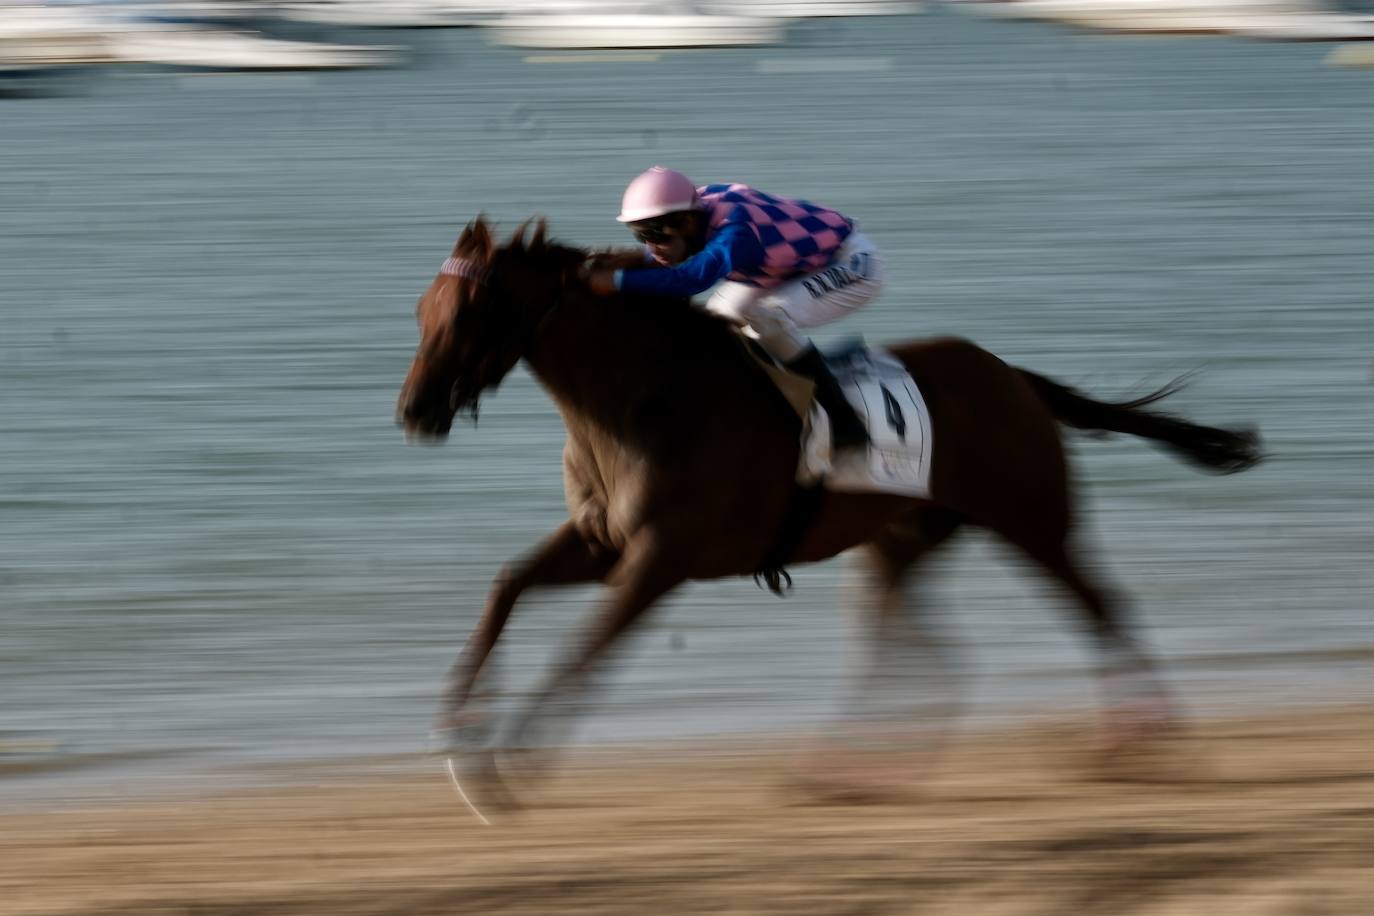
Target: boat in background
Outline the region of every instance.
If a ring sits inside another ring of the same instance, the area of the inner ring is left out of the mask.
[[[677,4],[615,8],[582,0],[397,0],[284,0],[273,5],[275,14],[292,21],[343,26],[387,28],[428,28],[490,25],[503,18],[557,14],[630,13],[649,15],[665,14],[795,18],[910,14],[921,10],[920,0],[706,0],[693,9]]]
[[[103,39],[101,24],[81,7],[9,4],[0,6],[0,66],[12,74],[36,73],[57,68],[104,62],[108,60],[107,47]]]
[[[146,64],[208,70],[307,70],[373,67],[396,63],[402,48],[337,44],[272,37],[239,26],[243,16],[261,14],[261,7],[198,2],[167,5],[116,3],[5,7],[0,22],[0,65],[11,70],[97,64]]]
[[[1270,40],[1360,42],[1374,40],[1374,19],[1366,15],[1313,5],[1309,7],[1252,16],[1228,31],[1237,36]]]
[[[234,30],[177,22],[137,20],[109,30],[105,36],[109,55],[113,61],[206,70],[298,70],[353,69],[392,65],[399,62],[402,48],[350,45],[272,38],[256,32]]]
[[[1186,0],[950,0],[959,9],[979,15],[1049,21],[1100,31],[1167,34],[1232,34],[1247,37],[1298,40],[1351,40],[1374,36],[1374,30],[1360,17],[1335,10],[1315,0],[1207,0],[1193,3]]]
[[[786,21],[775,17],[724,15],[702,12],[687,4],[605,5],[566,0],[559,6],[553,6],[544,0],[535,0],[537,12],[508,14],[488,24],[492,43],[514,47],[550,49],[660,49],[764,45],[782,42],[786,33]]]
[[[283,19],[312,24],[368,28],[441,28],[477,26],[498,18],[506,13],[511,5],[492,0],[356,0],[287,0],[274,6],[274,12]]]
[[[925,6],[918,0],[706,0],[700,4],[701,11],[714,14],[792,18],[816,18],[908,15],[922,12]]]

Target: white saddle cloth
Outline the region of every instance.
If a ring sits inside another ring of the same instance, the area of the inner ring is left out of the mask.
[[[818,482],[826,489],[849,492],[887,492],[922,498],[930,497],[931,451],[932,442],[930,420],[925,401],[904,365],[886,350],[859,348],[826,360],[869,433],[871,441],[867,449],[848,449],[837,457],[832,454],[829,417],[815,402],[803,426],[801,455],[797,475],[798,483],[809,486]]]

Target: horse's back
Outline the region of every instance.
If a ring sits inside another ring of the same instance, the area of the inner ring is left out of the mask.
[[[903,362],[928,402],[946,402],[946,406],[978,411],[984,417],[998,416],[1005,420],[1027,411],[1054,420],[1052,415],[1019,370],[970,340],[952,335],[884,344],[883,348]]]
[[[1035,511],[1059,514],[1067,510],[1065,491],[1067,468],[1059,423],[1019,370],[968,339],[953,336],[898,342],[883,346],[907,366],[927,405],[931,419],[933,448],[932,493],[937,502],[948,504],[975,518],[1001,517],[1008,502],[1036,502]]]

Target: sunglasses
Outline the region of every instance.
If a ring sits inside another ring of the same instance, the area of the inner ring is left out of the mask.
[[[639,226],[632,227],[631,231],[636,240],[645,244],[665,244],[682,234],[676,227],[662,223],[650,223]]]

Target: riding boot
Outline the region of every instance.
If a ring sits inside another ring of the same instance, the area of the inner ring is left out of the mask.
[[[811,379],[816,384],[815,398],[828,415],[831,427],[833,448],[836,452],[867,445],[870,440],[866,429],[823,358],[814,345],[810,345],[801,355],[785,364],[788,369]]]

